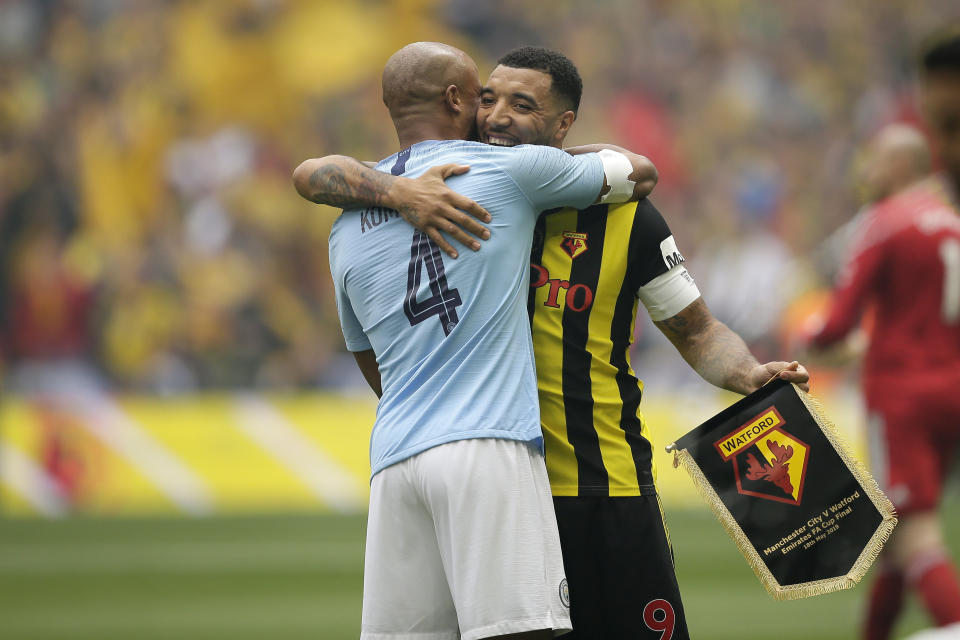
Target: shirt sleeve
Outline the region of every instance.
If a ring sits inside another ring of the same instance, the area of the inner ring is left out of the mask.
[[[337,305],[340,322],[347,349],[352,352],[364,351],[373,348],[353,310],[348,297],[343,292],[342,287],[337,287]]]
[[[644,199],[634,205],[630,203],[620,206],[636,206],[630,254],[629,273],[638,297],[647,309],[652,320],[659,321],[674,316],[700,297],[700,292],[684,265],[685,259],[678,249],[673,235],[662,215],[649,200]]]
[[[815,346],[823,348],[842,340],[858,323],[881,273],[884,261],[886,241],[876,241],[879,225],[877,219],[868,221],[859,229],[849,256],[839,273],[829,305],[829,310],[822,326],[815,332],[810,341]]]
[[[352,352],[363,351],[371,349],[371,344],[363,329],[361,324],[355,313],[346,290],[344,279],[336,259],[337,250],[335,241],[331,241],[329,257],[330,267],[334,283],[336,304],[340,323],[347,349]]]
[[[505,161],[508,173],[537,211],[566,206],[582,209],[589,206],[596,201],[604,184],[604,172],[602,162],[598,154],[592,153],[573,156],[559,149],[536,145],[523,145],[505,150],[509,152]]]

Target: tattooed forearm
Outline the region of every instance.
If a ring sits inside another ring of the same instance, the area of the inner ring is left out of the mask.
[[[313,202],[344,208],[364,206],[381,206],[394,177],[358,164],[359,169],[352,178],[341,167],[331,164],[324,164],[311,173],[309,178],[310,198]]]
[[[733,391],[744,393],[749,393],[749,374],[758,363],[740,336],[719,321],[714,319],[709,328],[698,340],[691,356],[696,362],[695,368],[702,377],[717,386]]]
[[[689,325],[688,317],[681,313],[667,319],[658,322],[657,325],[661,330],[671,341],[676,337],[680,338],[684,336]]]
[[[656,322],[657,326],[674,345],[687,362],[706,380],[717,386],[742,393],[749,388],[749,373],[758,363],[740,337],[712,315],[701,298],[671,318]]]

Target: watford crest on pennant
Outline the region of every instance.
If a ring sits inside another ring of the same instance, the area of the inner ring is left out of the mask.
[[[801,504],[810,446],[782,429],[785,421],[775,407],[770,407],[750,421],[713,443],[722,459],[733,464],[738,493],[745,495],[797,505]]]

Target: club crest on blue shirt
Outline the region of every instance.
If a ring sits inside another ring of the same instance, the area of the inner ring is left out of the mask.
[[[562,233],[563,239],[561,242],[561,246],[566,253],[573,259],[586,252],[588,248],[587,243],[587,234],[568,231]]]

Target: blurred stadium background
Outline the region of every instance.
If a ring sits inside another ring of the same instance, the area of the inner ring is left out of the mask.
[[[358,634],[364,511],[367,497],[367,441],[375,405],[340,337],[326,257],[326,238],[336,211],[302,202],[290,187],[290,170],[306,157],[338,152],[375,160],[396,151],[396,139],[379,94],[379,75],[387,55],[412,40],[441,40],[461,47],[476,58],[483,78],[501,52],[523,43],[562,50],[578,64],[586,84],[583,105],[569,143],[612,141],[650,156],[662,172],[654,200],[667,217],[713,312],[743,336],[762,360],[790,357],[791,336],[822,304],[843,243],[826,241],[857,211],[857,150],[878,127],[893,120],[914,121],[912,55],[923,34],[960,14],[955,0],[856,0],[833,2],[722,0],[487,1],[455,0],[336,1],[330,0],[1,0],[0,5],[0,529],[0,638],[352,638]],[[693,634],[711,638],[847,638],[855,636],[863,588],[802,602],[773,603],[693,492],[688,479],[660,454],[659,473]],[[644,412],[662,446],[733,400],[698,380],[646,319],[638,320],[634,366],[646,383]],[[814,369],[814,389],[861,454],[863,421],[853,369]],[[960,523],[954,487],[947,532],[957,554]],[[925,625],[915,610],[900,631]]]

